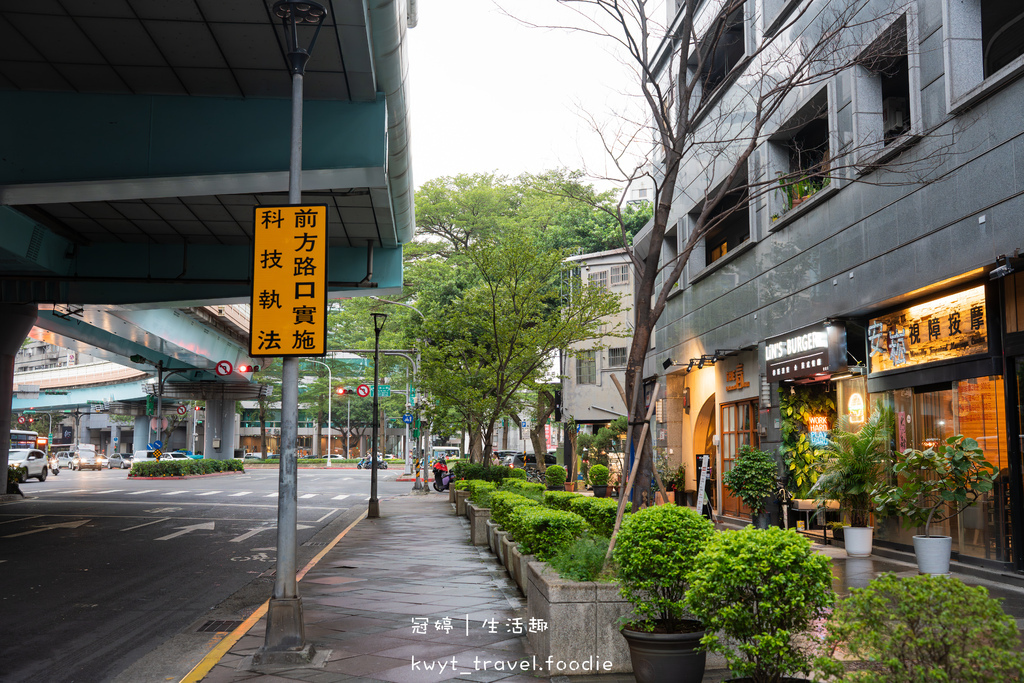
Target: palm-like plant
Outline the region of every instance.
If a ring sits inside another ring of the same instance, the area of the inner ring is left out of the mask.
[[[851,525],[855,527],[867,527],[873,487],[882,480],[885,470],[885,459],[890,449],[893,421],[893,413],[890,408],[879,405],[859,431],[852,431],[848,420],[845,416],[832,431],[829,440],[822,473],[812,490],[820,503],[825,500],[837,500],[841,509],[848,510],[851,516]]]

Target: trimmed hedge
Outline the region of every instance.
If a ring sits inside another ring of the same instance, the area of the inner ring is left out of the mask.
[[[558,464],[547,466],[544,474],[546,483],[549,488],[555,489],[561,487],[563,487],[567,480],[567,473],[565,468]]]
[[[512,480],[527,480],[527,475],[525,470],[521,469],[515,469],[509,468],[509,473],[503,481]]]
[[[546,491],[544,494],[544,503],[547,507],[564,511],[570,511],[570,503],[573,498],[582,497],[581,494],[564,491]]]
[[[509,491],[535,499],[539,502],[543,502],[543,498],[546,488],[544,484],[524,481],[518,478],[512,478],[511,477],[503,480],[498,486],[499,490],[505,491]]]
[[[495,484],[491,482],[478,480],[469,480],[467,488],[470,492],[469,500],[478,507],[489,507],[489,500],[491,495],[496,489]]]
[[[581,516],[571,512],[535,506],[522,505],[511,512],[508,520],[510,533],[519,542],[521,551],[526,554],[535,554],[541,560],[551,559],[562,547],[567,546],[586,531],[587,523]]]
[[[597,535],[610,538],[613,530],[618,508],[618,501],[610,498],[597,498],[579,495],[569,500],[569,510],[583,517]]]
[[[490,497],[491,519],[505,530],[510,532],[512,531],[509,525],[509,518],[513,511],[521,507],[531,507],[540,506],[539,502],[519,494],[508,491],[495,491]]]
[[[165,460],[157,462],[134,463],[128,476],[155,477],[164,477],[209,474],[228,471],[244,472],[243,462],[238,459],[221,460],[207,459],[198,460],[194,459],[187,460]]]
[[[477,480],[459,480],[451,483],[450,485],[452,489],[458,490],[469,489],[470,481],[479,481]]]

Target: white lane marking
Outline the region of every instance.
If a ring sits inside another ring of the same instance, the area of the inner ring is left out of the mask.
[[[341,494],[332,498],[332,500],[341,500],[346,498],[351,494]]]
[[[139,495],[143,494],[158,491],[154,489],[149,489],[147,490],[135,491],[127,493],[126,495]]]
[[[253,492],[249,491],[244,491],[236,493],[232,494],[229,494],[230,496],[235,497],[243,496],[248,495]]]
[[[241,542],[263,531],[270,530],[275,530],[277,529],[276,525],[270,525],[250,530],[230,540],[229,542]],[[298,530],[314,528],[311,526],[300,524],[296,524],[296,529]]]
[[[318,523],[323,521],[338,511],[338,509],[334,509],[329,512],[317,520],[315,521]]]
[[[176,527],[180,530],[166,536],[154,539],[158,541],[170,540],[196,530],[215,530],[215,522],[210,522],[181,527]]]
[[[266,494],[264,497],[269,498],[274,497],[278,497],[279,494],[275,492],[275,493]]]
[[[175,491],[164,493],[161,495],[168,496],[178,495],[190,492],[186,490],[178,490],[180,491]]]
[[[136,529],[144,527],[171,519],[172,518],[162,518],[142,524],[126,528],[120,531],[127,531]]]
[[[205,496],[217,494],[222,492],[223,491],[213,490],[215,491],[210,491],[202,493],[196,494],[199,496]]]
[[[81,527],[92,520],[87,519],[70,522],[45,525],[31,530],[14,534],[3,536],[3,538],[12,538],[41,532],[58,528],[64,528],[71,529]]]
[[[309,493],[299,496],[300,499],[306,499],[315,497],[315,496],[319,494],[312,493]]]
[[[0,524],[5,524],[9,523],[25,521],[41,517],[43,515],[30,515],[32,516],[27,516],[0,522]]]
[[[96,495],[112,493],[123,491],[119,489],[115,489],[113,490],[108,490],[92,492]]]

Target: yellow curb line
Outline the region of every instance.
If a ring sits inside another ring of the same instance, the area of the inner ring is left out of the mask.
[[[199,683],[219,662],[222,657],[266,614],[269,604],[269,598],[238,627],[228,635],[197,664],[179,683]],[[367,516],[368,511],[364,511],[359,517],[346,528],[321,551],[309,561],[305,567],[296,574],[296,581],[300,580],[353,528]]]

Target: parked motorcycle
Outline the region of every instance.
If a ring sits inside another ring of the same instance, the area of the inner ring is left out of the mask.
[[[442,460],[435,464],[432,469],[435,479],[433,483],[433,487],[436,491],[440,492],[447,491],[450,487],[450,483],[454,480],[454,475],[448,469],[445,462]]]

